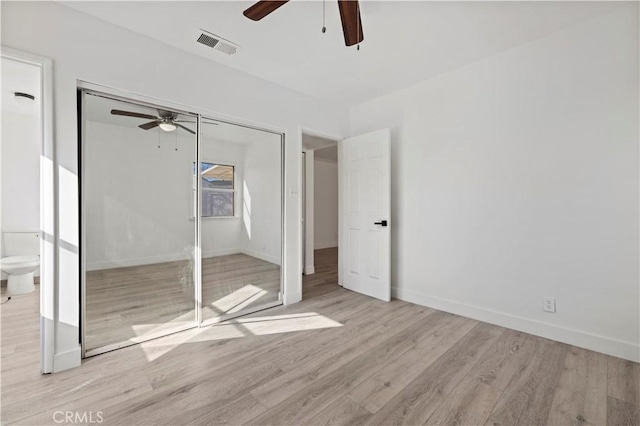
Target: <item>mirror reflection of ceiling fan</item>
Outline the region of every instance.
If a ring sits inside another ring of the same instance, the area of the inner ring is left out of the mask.
[[[358,44],[364,39],[363,35],[359,4],[357,0],[338,0],[338,4],[341,18],[346,47]],[[257,22],[288,2],[288,0],[280,1],[263,0],[256,3],[243,12],[244,16]]]
[[[110,114],[115,115],[152,120],[152,121],[137,126],[145,130],[149,130],[158,127],[163,130],[168,132],[177,130],[177,128],[181,128],[192,134],[196,132],[179,123],[195,123],[195,121],[181,120],[177,120],[178,113],[166,110],[158,109],[158,115],[154,116],[149,114],[140,113],[131,111],[127,111],[112,109]],[[218,123],[203,121],[206,124],[218,125]]]

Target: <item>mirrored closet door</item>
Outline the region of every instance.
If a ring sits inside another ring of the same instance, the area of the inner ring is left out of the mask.
[[[202,319],[206,323],[219,321],[245,312],[258,310],[281,303],[282,215],[282,152],[281,135],[243,126],[202,118],[200,153],[202,280]]]
[[[87,354],[100,347],[109,349],[135,343],[182,328],[194,326],[196,319],[194,255],[196,234],[195,223],[191,218],[191,172],[196,156],[196,116],[178,112],[159,109],[85,93],[83,101],[83,194],[85,290],[84,333],[84,347]]]
[[[82,346],[84,356],[91,356],[190,328],[211,324],[282,303],[282,214],[283,208],[282,135],[169,108],[126,99],[103,93],[84,90],[79,92],[81,133],[80,145],[82,241],[81,248]]]

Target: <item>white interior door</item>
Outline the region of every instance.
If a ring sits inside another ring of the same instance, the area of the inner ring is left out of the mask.
[[[345,139],[339,143],[342,180],[340,184],[342,206],[340,219],[342,232],[340,251],[342,273],[342,283],[345,288],[386,301],[390,300],[391,292],[390,281],[390,129],[383,129],[367,134]]]

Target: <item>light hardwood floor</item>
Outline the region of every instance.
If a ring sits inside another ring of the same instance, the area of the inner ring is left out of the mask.
[[[52,425],[55,411],[101,414],[104,425],[182,425],[215,424],[292,425],[359,424],[562,425],[640,425],[640,365],[597,353],[396,300],[385,303],[341,289],[336,284],[336,250],[328,249],[316,253],[317,274],[304,278],[303,303],[280,307],[216,326],[180,333],[85,360],[81,368],[46,376],[38,375],[37,296],[17,296],[2,308],[2,424]]]
[[[192,263],[187,260],[154,264],[92,271],[87,273],[86,320],[86,348],[91,349],[136,338],[140,339],[179,326],[187,326],[195,321],[193,274]],[[280,289],[280,266],[242,253],[203,259],[202,277],[203,319],[208,319],[265,303],[277,301]]]

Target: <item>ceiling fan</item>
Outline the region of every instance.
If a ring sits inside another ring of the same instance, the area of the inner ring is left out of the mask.
[[[177,120],[178,113],[157,108],[158,114],[157,116],[142,113],[112,109],[110,114],[115,115],[152,120],[152,121],[137,126],[145,130],[149,130],[158,127],[163,130],[168,132],[176,130],[177,128],[181,128],[194,135],[196,132],[179,123],[193,123],[193,121],[181,120]],[[209,122],[204,122],[207,124],[217,125],[217,123]]]
[[[358,44],[364,39],[363,35],[359,4],[357,0],[338,0],[340,14],[346,46],[350,46]],[[254,21],[258,21],[271,13],[289,1],[290,0],[278,1],[262,0],[254,4],[243,12],[244,16]]]

